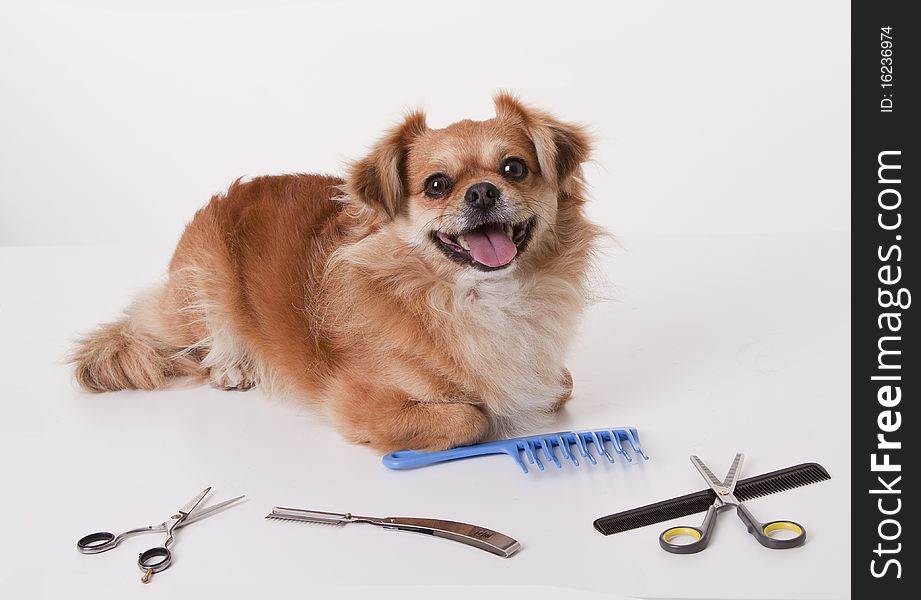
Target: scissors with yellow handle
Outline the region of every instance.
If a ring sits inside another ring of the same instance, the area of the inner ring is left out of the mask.
[[[806,529],[801,525],[791,520],[778,520],[762,523],[755,519],[734,494],[735,487],[739,478],[744,457],[743,453],[738,452],[724,480],[719,480],[709,468],[696,456],[692,455],[690,460],[716,494],[714,502],[708,509],[703,522],[699,527],[687,526],[672,527],[662,532],[659,537],[659,542],[662,548],[670,553],[685,554],[698,553],[708,545],[717,513],[733,507],[751,535],[763,546],[774,549],[788,549],[802,545],[806,537]]]

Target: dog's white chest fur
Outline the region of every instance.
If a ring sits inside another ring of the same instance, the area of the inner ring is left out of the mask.
[[[538,426],[546,418],[565,390],[562,375],[566,350],[581,312],[582,302],[576,290],[548,277],[524,281],[514,277],[494,279],[474,274],[458,281],[456,285],[453,339],[457,342],[457,358],[477,380],[479,393],[489,409],[498,433]]]

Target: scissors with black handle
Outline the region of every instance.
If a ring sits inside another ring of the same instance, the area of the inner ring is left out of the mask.
[[[802,525],[790,520],[778,520],[762,523],[757,520],[734,494],[735,487],[740,475],[744,455],[738,452],[725,479],[721,481],[714,474],[697,456],[691,455],[691,461],[716,494],[715,502],[709,507],[703,522],[699,527],[687,526],[672,527],[662,532],[659,537],[659,542],[662,548],[670,553],[685,554],[698,553],[706,547],[710,539],[717,513],[727,509],[734,508],[750,534],[763,546],[773,549],[787,549],[797,547],[805,543],[806,531]],[[782,532],[793,536],[783,538],[775,536]],[[678,543],[681,539],[691,540],[687,543]]]
[[[208,487],[193,498],[185,505],[160,524],[132,529],[116,535],[109,532],[98,532],[87,535],[77,541],[77,549],[84,554],[96,554],[113,549],[126,537],[147,533],[165,533],[167,537],[163,545],[151,548],[139,554],[138,566],[145,573],[140,580],[145,584],[149,582],[152,574],[165,570],[170,566],[172,557],[169,548],[174,540],[174,530],[178,529],[208,516],[244,498],[240,496],[208,507],[196,510],[200,503],[212,488]]]

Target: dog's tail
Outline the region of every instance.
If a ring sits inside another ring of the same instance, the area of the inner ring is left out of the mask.
[[[95,393],[127,389],[153,390],[165,387],[175,377],[202,375],[202,368],[193,351],[185,347],[164,341],[170,337],[162,328],[162,320],[158,318],[160,290],[156,290],[143,297],[126,311],[127,315],[117,321],[103,325],[79,341],[69,360],[74,365],[76,381],[84,390]]]

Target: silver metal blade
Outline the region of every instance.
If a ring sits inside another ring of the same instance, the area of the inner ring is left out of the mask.
[[[737,453],[723,483],[724,487],[730,490],[730,494],[734,491],[741,472],[741,467],[744,461],[744,453]]]
[[[210,486],[198,494],[177,512],[187,515],[192,512],[210,491],[211,491],[212,487]]]
[[[312,521],[308,521],[301,519],[294,519],[294,518],[278,516],[269,514],[264,518],[268,520],[274,520],[304,524],[315,526],[324,526],[339,527],[344,526],[344,523]]]
[[[266,518],[271,519],[288,520],[304,522],[342,525],[354,521],[355,517],[348,513],[344,514],[283,507],[273,507],[272,511]]]
[[[182,524],[184,525],[192,523],[212,515],[216,512],[221,510],[236,502],[241,500],[246,497],[243,495],[230,499],[206,508],[194,510],[183,520]]]
[[[723,488],[723,482],[719,479],[713,473],[696,455],[692,455],[690,459],[699,472],[713,489],[716,491]]]

